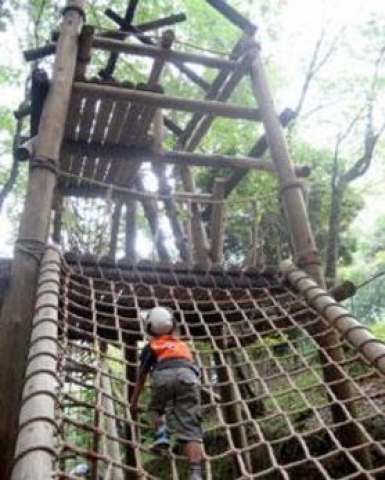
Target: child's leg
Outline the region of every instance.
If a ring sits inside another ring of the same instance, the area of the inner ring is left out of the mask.
[[[166,419],[165,414],[160,414],[156,412],[154,412],[154,425],[155,431],[156,431],[166,425]]]
[[[166,418],[164,414],[154,413],[154,441],[153,448],[169,448],[170,444],[169,431],[168,433],[166,422]]]
[[[203,451],[201,442],[194,441],[190,441],[186,443],[184,449],[184,453],[187,458],[189,462],[189,480],[202,480],[202,469]]]

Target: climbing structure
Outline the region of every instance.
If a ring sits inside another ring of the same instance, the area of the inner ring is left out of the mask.
[[[26,55],[31,59],[56,53],[51,81],[40,69],[33,73],[30,138],[19,148],[19,157],[30,161],[29,185],[8,287],[2,307],[0,350],[1,371],[0,478],[70,479],[73,466],[86,462],[92,479],[184,479],[185,463],[178,450],[161,459],[150,451],[151,428],[145,415],[132,418],[129,407],[139,355],[145,336],[141,314],[157,304],[171,308],[179,322],[182,337],[190,343],[202,372],[203,388],[205,474],[207,479],[280,479],[385,478],[384,371],[385,347],[324,292],[324,283],[298,177],[308,172],[291,164],[279,124],[286,124],[291,114],[276,115],[254,35],[257,28],[222,0],[206,0],[201,7],[215,10],[243,32],[241,38],[227,58],[174,50],[177,40],[169,29],[155,37],[147,33],[186,20],[182,13],[135,26],[134,15],[141,2],[130,1],[124,18],[110,10],[105,13],[119,25],[119,31],[96,31],[85,23],[84,1],[73,0],[65,7],[62,29],[55,41]],[[282,270],[258,269],[256,226],[251,229],[253,239],[247,269],[226,269],[222,266],[225,199],[250,168],[276,173],[297,267],[287,264]],[[264,132],[247,156],[195,153],[217,117],[262,123]],[[104,229],[88,241],[85,253],[64,217],[70,204],[87,217],[89,225],[109,217]],[[128,79],[119,82],[112,76],[122,56],[145,58],[146,80],[135,85]],[[142,210],[152,236],[153,250],[150,260],[138,262],[134,244],[138,205]],[[192,166],[232,167],[230,177],[215,181],[211,191],[197,192]],[[186,98],[164,90],[166,67],[178,71],[201,94]],[[256,100],[257,108],[228,102],[240,81],[248,80]],[[107,52],[107,64],[95,78],[87,74],[98,51]],[[73,249],[66,255],[56,246],[47,246],[50,231],[56,243]],[[269,145],[272,162],[260,160]],[[165,165],[176,165],[172,177]]]

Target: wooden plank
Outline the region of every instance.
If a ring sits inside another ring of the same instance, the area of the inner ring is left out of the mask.
[[[111,144],[115,144],[119,143],[126,120],[130,113],[132,106],[129,102],[125,101],[116,101],[113,109],[109,127],[106,138],[105,137],[105,142]]]
[[[79,131],[75,139],[90,142],[92,138],[91,133],[97,117],[100,100],[96,98],[85,98],[83,105],[83,112],[79,124]]]
[[[92,137],[92,141],[104,144],[107,136],[114,107],[114,101],[107,99],[101,98],[100,100],[98,116],[97,116],[95,125]]]

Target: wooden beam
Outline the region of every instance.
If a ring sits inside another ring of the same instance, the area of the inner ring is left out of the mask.
[[[246,175],[248,171],[236,170],[227,178],[225,188],[225,197],[228,197],[236,187],[243,179]],[[258,140],[249,152],[248,155],[250,157],[262,157],[268,149],[267,139],[264,133]],[[279,116],[279,120],[282,127],[285,127],[295,118],[296,114],[290,109],[285,109]],[[301,168],[303,167],[294,166],[296,176],[301,177],[307,177],[310,173],[310,168],[305,166],[307,174],[301,173]]]
[[[107,79],[111,77],[114,71],[118,57],[119,52],[113,52],[110,56],[108,60],[107,65],[103,70],[99,72],[103,79]],[[129,2],[126,10],[124,20],[128,23],[126,24],[130,24],[133,20],[135,13],[139,0],[129,0]],[[122,28],[119,29],[122,30]]]
[[[208,253],[207,237],[204,225],[202,221],[201,210],[199,206],[195,204],[191,204],[191,210],[192,216],[189,233],[191,236],[188,241],[193,241],[194,253],[198,263],[208,268],[211,263]],[[178,147],[190,151],[194,150],[209,128],[215,116],[209,114],[205,119],[204,114],[207,112],[198,111],[191,119],[186,128],[183,136],[178,138]],[[237,61],[237,66],[228,80],[227,86],[223,87],[230,72],[229,68],[225,68],[220,71],[206,95],[206,100],[214,98],[223,95],[222,100],[229,96],[231,91],[243,76],[244,63],[246,54]],[[180,174],[185,191],[194,192],[195,188],[194,179],[189,168],[187,166],[180,168]],[[245,38],[242,38],[234,48],[231,57],[236,58],[241,55],[245,46],[244,42]]]
[[[165,211],[168,217],[173,233],[176,245],[180,253],[180,256],[183,261],[189,261],[189,253],[186,244],[182,227],[180,223],[177,206],[171,196],[168,198],[164,198]],[[156,153],[161,153],[164,134],[164,127],[162,111],[157,109],[154,119],[153,133],[154,139],[154,149]],[[158,191],[163,194],[171,195],[172,191],[166,176],[165,165],[157,163],[152,163],[152,169],[157,177],[158,185]]]
[[[326,287],[321,267],[321,262],[310,223],[301,187],[297,180],[278,117],[275,111],[274,102],[270,90],[259,51],[257,51],[251,69],[252,91],[261,110],[267,140],[273,160],[277,169],[283,206],[290,232],[297,265],[309,274],[321,288]],[[337,399],[348,404],[353,395],[350,385],[346,380],[337,365],[344,361],[343,347],[339,346],[339,338],[335,331],[327,330],[321,325],[315,327],[316,342],[321,346],[321,352],[327,351],[333,363],[321,354],[325,381],[329,384]],[[344,445],[352,444],[357,445],[365,443],[365,438],[357,426],[353,426],[348,435],[342,434]],[[338,422],[346,422],[346,415],[340,408],[335,405],[331,407],[334,420]]]
[[[86,75],[86,70],[91,58],[92,39],[94,34],[94,27],[90,25],[84,25],[79,39],[78,59],[75,72],[75,78],[78,80],[83,80]]]
[[[254,35],[258,27],[252,23],[243,16],[223,0],[206,0],[212,7],[220,13],[228,20],[250,36]]]
[[[246,171],[254,169],[274,173],[276,172],[276,167],[273,162],[241,155],[230,156],[224,155],[208,155],[183,151],[165,151],[158,153],[148,149],[105,144],[91,143],[69,140],[64,140],[62,148],[62,155],[67,156],[67,155],[90,156],[96,155],[102,161],[118,161],[151,162],[155,164],[169,164],[191,166],[198,166],[218,168],[221,167],[232,167],[241,169]],[[307,177],[310,173],[310,168],[307,166],[294,166],[295,172],[297,177]]]
[[[124,42],[124,41],[97,36],[95,36],[93,40],[93,48],[114,53],[123,53],[154,58],[165,55],[167,61],[173,63],[185,62],[217,69],[228,68],[232,68],[236,67],[236,62],[229,60],[216,57],[208,56],[186,52],[173,51],[165,52],[153,45],[144,45]]]
[[[136,214],[137,204],[133,199],[126,201],[125,229],[125,257],[131,259],[134,263],[136,260],[136,234],[137,230],[136,223]]]
[[[223,200],[224,198],[224,179],[215,179],[213,191],[213,199],[217,202],[213,204],[211,222],[210,226],[211,240],[210,256],[214,265],[221,265],[223,261],[224,227],[225,227],[225,213]]]
[[[208,90],[210,85],[193,70],[188,67],[181,61],[177,61],[173,63],[176,67],[176,68],[194,83],[204,90]],[[128,32],[120,31],[117,36],[112,35],[112,38],[123,38],[127,36],[131,33],[135,34],[138,40],[146,45],[155,45],[155,43],[152,39],[142,35],[147,24],[135,26],[131,25]],[[108,73],[108,71],[104,70],[100,73],[102,77]],[[111,38],[111,33],[107,32],[104,36],[107,38]],[[117,21],[116,17],[121,18],[117,16],[112,20]],[[156,22],[148,22],[151,23],[157,23]],[[117,14],[113,14],[114,16]]]
[[[18,416],[31,328],[31,323],[35,305],[35,297],[39,267],[40,252],[46,243],[51,217],[51,209],[56,179],[56,170],[70,97],[76,63],[78,36],[83,20],[84,0],[70,0],[64,15],[53,68],[53,80],[44,107],[39,127],[35,158],[30,169],[28,186],[13,260],[10,287],[5,298],[1,313],[0,358],[0,411],[0,479],[8,479],[16,440]]]
[[[112,200],[120,200],[134,199],[140,201],[157,198],[160,202],[164,197],[164,196],[155,192],[150,192],[140,189],[130,189],[120,186],[102,183],[88,178],[81,178],[81,184],[79,187],[79,177],[62,173],[63,178],[67,178],[66,185],[58,185],[58,192],[64,196],[71,196],[87,198],[91,198],[102,197],[106,195],[106,191],[112,190]],[[188,200],[194,203],[210,203],[212,198],[210,194],[196,194],[186,191],[184,192],[178,191],[171,194],[175,201],[185,202]],[[74,184],[68,184],[68,179],[73,179],[75,180]]]
[[[214,97],[216,102],[227,102],[237,86],[244,77],[250,66],[251,53],[250,51],[242,55],[238,62],[238,68],[232,71],[226,82]],[[202,120],[196,123],[193,129],[190,125],[191,133],[190,137],[186,137],[187,131],[183,139],[184,141],[184,148],[189,151],[193,151],[198,145],[212,124],[215,119],[215,115],[211,114],[204,116],[205,112],[201,111],[200,114]]]
[[[49,43],[41,47],[30,49],[23,51],[23,56],[26,62],[27,61],[36,61],[46,57],[46,56],[53,55],[56,51],[56,43]]]
[[[109,86],[91,83],[77,82],[73,85],[73,93],[78,95],[108,99],[118,101],[123,100],[146,105],[153,105],[159,108],[172,109],[191,112],[201,112],[206,114],[222,116],[223,117],[253,121],[260,121],[260,114],[258,109],[215,101],[210,101],[196,100],[175,96],[129,89]]]
[[[142,104],[134,105],[134,107],[140,106],[141,110],[140,115],[140,120],[135,123],[126,119],[126,124],[129,129],[133,129],[131,137],[137,139],[138,144],[145,143],[148,133],[150,127],[156,112],[156,107],[153,105],[142,107]],[[129,187],[132,185],[134,178],[140,167],[141,163],[128,161],[121,161],[114,175],[114,179],[116,183]],[[149,89],[156,87],[159,83],[162,72],[165,65],[165,60],[162,56],[154,59],[146,87]],[[166,51],[171,48],[174,38],[174,34],[170,31],[164,31],[160,40],[160,46]],[[128,134],[123,129],[121,141],[125,142],[124,136]],[[129,111],[132,112],[133,108]]]
[[[165,245],[165,240],[163,232],[160,227],[159,223],[158,212],[156,206],[151,198],[142,198],[142,203],[143,209],[149,225],[151,232],[153,236],[153,241],[156,247],[159,257],[162,262],[170,262],[171,260],[168,250]],[[144,192],[145,188],[141,178],[137,176],[135,179],[135,186],[139,191]]]
[[[115,202],[112,218],[111,232],[109,250],[109,254],[108,254],[111,259],[115,259],[117,250],[118,238],[120,224],[122,211],[122,202]]]
[[[132,25],[110,8],[107,8],[104,13],[108,18],[116,23],[120,28],[122,33],[127,33],[127,35],[139,32],[144,33],[148,31],[169,26],[185,21],[187,17],[184,13],[174,14],[156,20],[138,24],[134,26]]]

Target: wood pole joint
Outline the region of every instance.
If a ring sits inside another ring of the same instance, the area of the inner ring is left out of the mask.
[[[58,169],[56,161],[54,159],[46,158],[34,158],[30,160],[30,168],[33,169],[42,169],[47,170],[54,174],[56,176],[58,176]]]
[[[74,12],[78,13],[82,18],[83,22],[86,22],[86,15],[84,9],[76,5],[68,5],[64,7],[61,12],[62,16],[64,16],[68,13],[73,11]]]
[[[288,190],[294,188],[299,188],[304,194],[304,187],[303,183],[299,180],[295,179],[296,180],[291,180],[287,181],[283,184],[280,186],[279,193],[280,199],[287,191]]]
[[[316,265],[321,266],[322,264],[318,250],[309,250],[311,251],[304,252],[300,252],[296,255],[295,256],[295,264],[298,268],[303,269],[311,265]]]

